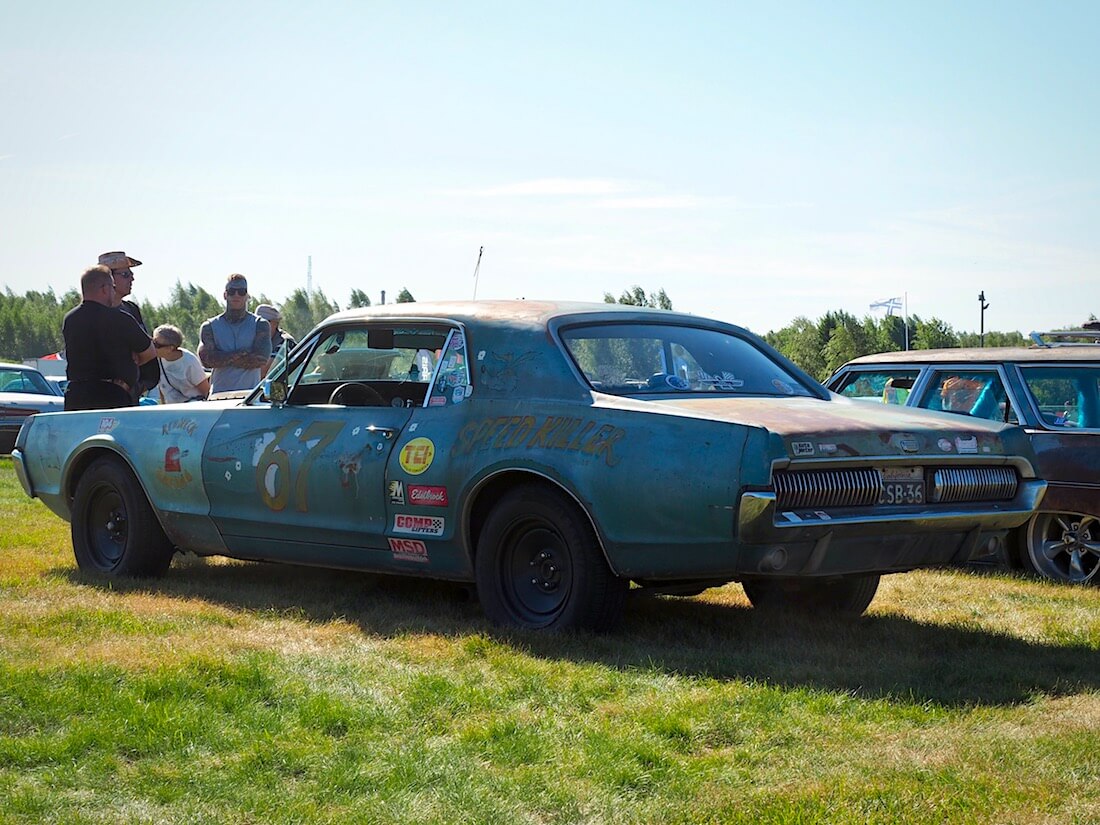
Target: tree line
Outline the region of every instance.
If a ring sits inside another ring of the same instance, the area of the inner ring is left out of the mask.
[[[9,287],[0,296],[0,360],[17,362],[61,351],[64,345],[61,330],[63,316],[82,301],[79,291],[72,289],[59,296],[51,289],[45,292],[32,291],[16,296]],[[183,331],[184,346],[193,351],[197,349],[201,324],[224,311],[224,300],[202,288],[177,281],[166,303],[155,305],[147,299],[139,302],[143,317],[150,331],[162,324],[173,324]],[[251,311],[263,302],[277,306],[282,314],[281,326],[295,336],[304,335],[325,317],[341,309],[338,303],[327,298],[322,290],[316,289],[310,294],[298,288],[283,302],[275,302],[263,294],[249,298]],[[353,289],[346,308],[371,306],[371,300],[363,290]],[[395,302],[411,302],[415,300],[407,289],[401,289]]]
[[[979,333],[954,331],[947,323],[937,318],[886,316],[879,319],[869,315],[861,319],[843,310],[831,310],[815,321],[801,315],[782,329],[767,332],[761,337],[817,379],[824,380],[845,362],[861,355],[905,349],[907,337],[909,349],[924,349],[979,346]],[[23,360],[62,350],[61,322],[65,313],[81,302],[75,288],[58,297],[52,290],[15,295],[10,288],[0,295],[0,360]],[[224,300],[199,287],[177,281],[167,303],[156,305],[147,300],[141,302],[142,313],[150,330],[163,323],[172,323],[182,329],[186,348],[196,349],[201,322],[224,311]],[[342,309],[337,302],[328,299],[320,288],[310,293],[298,288],[281,304],[263,295],[251,298],[250,310],[262,302],[278,306],[283,316],[281,326],[295,336],[302,336],[327,316]],[[637,285],[616,296],[605,291],[603,301],[672,310],[673,304],[663,288],[649,293]],[[1019,332],[985,332],[984,346],[1024,346],[1028,341]],[[371,306],[371,299],[363,290],[353,289],[346,308]],[[400,290],[396,303],[415,301],[408,289]]]

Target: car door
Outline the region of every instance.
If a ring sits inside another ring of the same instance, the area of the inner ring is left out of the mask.
[[[229,547],[238,555],[251,558],[302,558],[314,546],[350,549],[360,554],[386,550],[378,559],[388,558],[386,465],[415,407],[424,406],[431,378],[430,355],[447,337],[435,327],[413,325],[402,329],[400,346],[395,346],[394,325],[362,322],[332,326],[296,352],[287,371],[288,396],[283,406],[256,399],[225,411],[209,436],[203,459],[204,480],[211,503],[211,515]],[[349,557],[349,563],[374,566],[369,559]]]

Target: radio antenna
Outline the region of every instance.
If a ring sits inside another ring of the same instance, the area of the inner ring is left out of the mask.
[[[473,300],[476,300],[479,272],[480,264],[484,247],[479,247],[479,252],[474,272],[474,279]]]

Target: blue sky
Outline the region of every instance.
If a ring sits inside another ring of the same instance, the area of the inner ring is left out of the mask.
[[[134,295],[163,302],[177,278],[219,294],[229,272],[248,274],[253,291],[280,300],[305,282],[307,256],[313,256],[313,284],[344,306],[352,288],[392,297],[405,286],[420,300],[472,298],[478,248],[484,246],[477,297],[595,300],[633,286],[666,290],[677,308],[766,331],[838,308],[863,317],[872,301],[907,293],[910,312],[976,332],[979,290],[986,291],[986,329],[1026,331],[1077,324],[1100,312],[1100,3],[417,3],[53,3],[6,3],[0,13],[0,250],[6,263],[0,284],[16,291],[70,288],[99,252],[121,248],[141,260]]]

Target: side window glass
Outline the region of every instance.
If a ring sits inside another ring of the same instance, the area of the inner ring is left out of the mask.
[[[1012,409],[1006,391],[998,373],[991,371],[968,371],[940,370],[935,372],[930,383],[931,390],[922,405],[928,409],[956,413],[999,422],[1018,423],[1016,411]]]
[[[918,374],[918,370],[862,371],[849,372],[843,383],[836,391],[840,394],[853,399],[897,405],[905,405]]]
[[[1027,367],[1022,370],[1025,382],[1034,399],[1044,424],[1050,427],[1065,428],[1100,428],[1100,369],[1083,366],[1057,367]]]
[[[468,356],[465,336],[462,331],[455,330],[450,335],[440,355],[435,371],[435,380],[427,401],[427,406],[435,407],[462,403],[472,392],[469,376]]]

